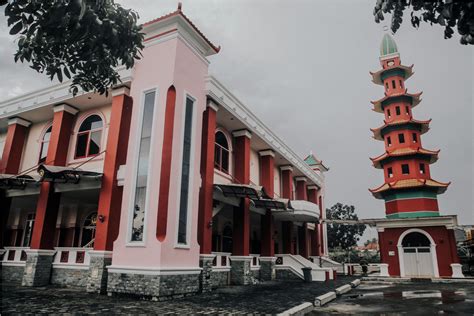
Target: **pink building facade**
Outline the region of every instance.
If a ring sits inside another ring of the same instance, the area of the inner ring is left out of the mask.
[[[74,97],[68,93],[68,83],[56,85],[0,103],[0,149],[2,153],[0,168],[0,192],[2,219],[2,279],[6,282],[21,282],[26,286],[52,284],[81,286],[92,292],[134,295],[151,298],[180,296],[208,291],[215,287],[232,284],[251,284],[256,280],[303,278],[302,268],[311,267],[314,282],[335,278],[335,272],[318,264],[327,254],[326,228],[320,221],[324,216],[324,174],[328,169],[313,154],[302,160],[208,71],[209,63],[207,57],[220,52],[179,9],[174,12],[144,24],[145,42],[143,57],[131,70],[119,69],[123,84],[111,90],[108,96],[82,92]]]

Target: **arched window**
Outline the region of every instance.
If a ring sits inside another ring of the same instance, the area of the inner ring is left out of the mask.
[[[227,138],[223,132],[219,131],[217,131],[215,135],[215,156],[214,160],[215,164],[215,168],[223,172],[228,173],[229,173],[229,156],[230,158],[229,149],[229,144]]]
[[[97,214],[96,212],[89,214],[84,221],[82,229],[81,242],[81,247],[84,247],[91,248],[94,246],[95,234],[96,230]]]
[[[97,155],[100,151],[100,147],[103,124],[101,117],[98,115],[91,115],[84,120],[81,125],[78,132],[76,146],[75,154],[75,158],[82,158]]]
[[[46,131],[44,134],[42,139],[41,142],[40,150],[39,163],[45,163],[46,161],[49,144],[51,136],[52,128],[52,126],[50,126]]]
[[[405,236],[402,242],[402,246],[405,247],[429,247],[431,244],[430,240],[423,234],[418,232],[412,232]]]

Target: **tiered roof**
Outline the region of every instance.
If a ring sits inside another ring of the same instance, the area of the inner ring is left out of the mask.
[[[401,148],[388,152],[388,151],[383,154],[379,156],[374,158],[370,158],[372,161],[375,168],[382,169],[383,161],[389,158],[394,157],[409,156],[418,154],[428,156],[430,164],[436,162],[438,159],[438,155],[441,150],[433,151],[422,148],[411,148],[407,147],[405,148]]]
[[[317,159],[313,153],[310,153],[304,160],[309,166],[314,167],[316,167],[313,169],[317,169],[323,171],[327,171],[330,169],[324,165],[322,160]]]
[[[439,194],[444,193],[451,182],[445,183],[439,182],[432,179],[406,179],[402,180],[398,180],[393,182],[385,183],[377,188],[368,190],[378,199],[383,199],[383,194],[391,190],[402,189],[408,189],[413,188],[426,187],[435,190]]]
[[[421,134],[422,134],[426,133],[429,129],[429,124],[431,121],[431,119],[423,121],[418,120],[414,119],[399,119],[401,120],[397,120],[390,122],[386,122],[384,119],[384,125],[374,129],[370,129],[374,134],[373,138],[379,140],[383,141],[384,128],[385,129],[394,126],[399,126],[407,124],[411,124],[418,125],[420,129]]]
[[[381,99],[374,101],[370,101],[374,106],[373,111],[380,113],[384,113],[383,106],[388,100],[392,100],[398,98],[409,98],[411,103],[412,108],[419,104],[421,101],[420,95],[421,96],[423,92],[421,92],[413,94],[407,92],[407,88],[403,93],[388,95],[387,95]]]
[[[400,65],[396,65],[374,72],[368,72],[371,74],[372,78],[372,82],[379,85],[383,85],[383,78],[387,73],[399,71],[403,73],[404,79],[406,80],[412,76],[414,72],[413,73],[413,68],[413,64],[409,66]]]

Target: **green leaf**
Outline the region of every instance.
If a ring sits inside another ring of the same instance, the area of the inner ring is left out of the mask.
[[[15,35],[22,30],[23,26],[23,23],[20,21],[11,28],[9,33],[11,34],[9,35]]]

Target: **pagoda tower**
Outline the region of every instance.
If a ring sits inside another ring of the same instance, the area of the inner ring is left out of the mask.
[[[384,115],[383,125],[372,130],[374,139],[384,141],[385,153],[371,159],[374,167],[384,171],[384,183],[375,189],[369,189],[374,196],[385,201],[386,218],[375,219],[380,249],[380,276],[386,277],[390,276],[420,278],[463,278],[462,267],[458,257],[454,230],[457,225],[457,215],[439,215],[437,195],[445,192],[450,183],[442,183],[431,178],[430,165],[437,161],[439,150],[430,150],[423,147],[421,138],[429,129],[430,120],[418,120],[413,117],[413,110],[420,102],[421,93],[408,93],[404,82],[413,75],[413,66],[402,65],[396,43],[390,34],[384,34],[380,49],[380,63],[383,69],[371,74],[373,82],[384,87],[384,97],[377,101],[372,102],[374,111]]]
[[[408,92],[404,82],[413,75],[413,65],[409,66],[402,65],[396,43],[390,34],[385,34],[380,47],[380,63],[383,69],[371,74],[373,83],[384,86],[384,97],[376,101],[372,101],[373,111],[384,114],[383,125],[371,130],[375,139],[384,142],[386,152],[372,159],[373,167],[384,170],[384,184],[374,189],[369,189],[376,198],[385,200],[386,218],[407,218],[439,216],[437,195],[445,192],[449,184],[436,181],[431,177],[430,166],[438,160],[439,150],[433,150],[425,149],[422,145],[421,135],[425,134],[429,129],[430,120],[416,120],[413,115],[413,108],[419,104],[422,92],[412,94]]]

